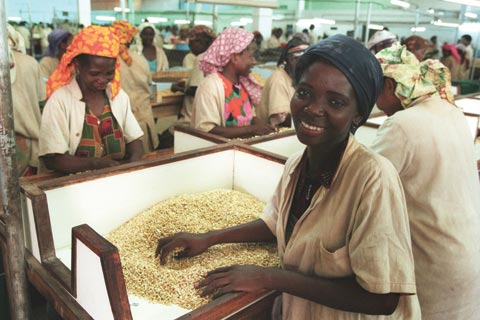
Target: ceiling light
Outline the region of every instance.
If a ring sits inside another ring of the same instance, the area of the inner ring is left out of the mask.
[[[430,8],[426,11],[430,14],[434,14],[435,12],[436,11],[432,8]]]
[[[368,27],[368,29],[377,30],[383,30],[384,28],[384,26],[382,25],[373,24],[369,24]]]
[[[212,21],[206,20],[195,20],[194,23],[196,25],[213,25]]]
[[[245,22],[239,21],[233,21],[232,23],[231,21],[231,26],[238,26],[236,27],[241,26],[245,26],[246,24]]]
[[[458,23],[453,23],[443,22],[440,20],[435,20],[437,21],[432,21],[432,24],[437,26],[454,27],[456,28],[460,26],[459,25]]]
[[[337,22],[334,20],[318,18],[313,18],[315,19],[301,19],[297,20],[297,25],[308,25],[306,26],[313,24],[315,25],[320,24],[328,24],[333,25]]]
[[[465,17],[476,19],[478,15],[475,13],[469,12],[465,12]]]
[[[180,19],[179,20],[175,20],[174,23],[175,24],[189,24],[190,22],[190,20]]]
[[[8,17],[7,20],[10,21],[14,21],[19,22],[23,19],[21,17],[11,16],[13,17]]]
[[[443,1],[449,2],[461,4],[465,5],[474,6],[480,7],[480,1],[478,0],[445,0]]]
[[[99,21],[115,21],[116,19],[115,17],[109,16],[96,16],[95,19]]]
[[[240,21],[246,23],[244,24],[253,23],[253,19],[251,18],[240,18]]]
[[[404,8],[408,8],[410,7],[410,3],[406,2],[407,1],[395,0],[391,0],[390,3],[395,5],[400,6]]]
[[[114,7],[114,11],[117,12],[122,12],[122,9],[121,7]],[[123,11],[126,12],[130,12],[130,9],[129,8],[125,8]]]
[[[412,27],[411,30],[411,32],[425,32],[426,30],[426,28],[424,27]]]
[[[162,17],[147,17],[146,19],[151,23],[152,23],[156,24],[154,23],[167,22],[168,20],[169,19]]]

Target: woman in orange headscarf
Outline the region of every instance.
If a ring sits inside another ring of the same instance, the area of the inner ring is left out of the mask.
[[[120,62],[117,58],[120,53],[120,43],[117,35],[111,27],[89,26],[81,31],[73,40],[62,57],[60,64],[48,80],[47,85],[47,103],[43,112],[40,133],[40,156],[47,169],[69,173],[115,166],[125,161],[135,161],[140,159],[143,153],[142,143],[140,139],[143,133],[131,110],[129,98],[120,87]]]
[[[131,54],[128,48],[133,38],[139,30],[126,21],[118,20],[112,24],[112,27],[119,37],[120,43],[120,63],[121,85],[122,89],[127,93],[130,99],[132,110],[144,134],[142,138],[144,151],[152,151],[156,149],[159,143],[155,122],[151,106],[150,97],[151,96],[150,87],[152,80],[148,64],[144,58],[137,54]]]

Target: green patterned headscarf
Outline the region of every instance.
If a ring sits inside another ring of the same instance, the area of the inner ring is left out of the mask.
[[[386,48],[377,53],[376,56],[381,65],[385,77],[393,78],[397,83],[395,94],[400,100],[403,107],[408,108],[414,100],[420,97],[437,93],[444,99],[448,100],[450,103],[454,104],[453,94],[451,90],[451,77],[449,69],[437,60],[430,59],[422,62],[418,61],[414,54],[408,51],[404,45],[396,44],[391,47]]]

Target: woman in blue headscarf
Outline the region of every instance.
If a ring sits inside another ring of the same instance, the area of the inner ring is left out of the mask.
[[[73,38],[73,35],[69,31],[62,29],[54,29],[48,36],[48,42],[49,44],[46,50],[44,55],[40,61],[40,68],[42,77],[47,80],[57,67],[62,57]]]
[[[380,64],[366,48],[354,39],[341,35],[336,35],[312,45],[298,60],[294,76],[295,93],[291,101],[291,112],[298,139],[306,145],[306,149],[288,160],[276,191],[259,219],[239,226],[197,234],[180,233],[159,240],[156,252],[162,265],[173,248],[184,248],[176,257],[193,256],[202,253],[210,246],[221,243],[277,241],[281,268],[238,265],[212,270],[195,284],[202,296],[242,291],[275,290],[283,292],[273,311],[281,310],[282,319],[420,319],[420,312],[415,288],[414,269],[407,212],[402,188],[398,175],[390,162],[357,142],[351,132],[366,121],[381,90],[383,78]]]

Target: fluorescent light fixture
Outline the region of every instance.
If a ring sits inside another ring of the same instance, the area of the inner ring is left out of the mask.
[[[213,25],[212,21],[206,20],[195,20],[194,23],[196,25]]]
[[[333,25],[337,22],[334,20],[319,18],[315,18],[313,19],[299,19],[296,24],[299,25],[308,25],[315,24],[313,25],[322,24],[326,24]]]
[[[382,25],[373,24],[369,24],[368,27],[368,29],[377,30],[383,30],[384,28],[384,26]]]
[[[196,3],[207,3],[221,5],[231,5],[244,6],[255,7],[266,8],[277,9],[279,8],[279,4],[275,1],[270,1],[248,0],[195,0]]]
[[[435,12],[436,11],[432,8],[430,8],[426,11],[430,14],[434,14]]]
[[[180,19],[179,20],[175,20],[174,23],[177,24],[189,24],[190,22],[190,20]]]
[[[168,20],[169,19],[162,17],[147,17],[146,19],[151,23],[152,23],[156,24],[154,23],[167,22]]]
[[[411,32],[424,32],[426,31],[426,27],[412,27],[411,30]]]
[[[463,23],[460,27],[461,32],[475,32],[479,30],[480,30],[480,23]]]
[[[397,0],[391,0],[390,3],[394,5],[400,6],[404,8],[408,8],[410,7],[410,3],[405,1]]]
[[[272,20],[281,20],[285,19],[285,15],[283,14],[275,14],[272,16]]]
[[[241,21],[233,21],[232,23],[231,21],[231,26],[237,27],[240,26],[244,26],[247,24]]]
[[[8,17],[7,20],[10,21],[14,21],[19,22],[23,19],[21,17],[11,16],[13,17]]]
[[[480,0],[445,0],[443,1],[449,2],[461,4],[465,5],[474,6],[480,7]]]
[[[476,13],[470,12],[465,12],[465,17],[476,19],[478,15]]]
[[[432,24],[438,26],[452,27],[456,28],[460,26],[459,25],[458,23],[453,23],[443,22],[440,20],[435,20],[437,21],[432,21]]]
[[[240,18],[240,21],[245,23],[246,24],[253,23],[253,19],[251,18]]]
[[[122,12],[122,8],[120,7],[114,7],[114,11],[117,12]],[[124,11],[125,12],[130,12],[130,9],[129,8],[125,8]]]
[[[110,21],[112,22],[116,20],[116,18],[111,16],[96,16],[95,19],[99,21]]]

